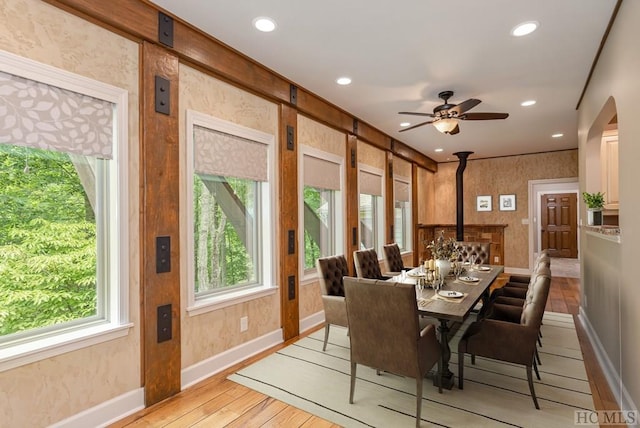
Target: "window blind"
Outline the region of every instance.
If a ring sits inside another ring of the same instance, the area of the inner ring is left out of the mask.
[[[194,165],[196,173],[203,174],[249,179],[263,182],[268,181],[268,145],[199,126],[194,126]]]
[[[382,196],[382,176],[365,171],[360,170],[359,175],[359,193],[363,194],[367,194],[377,196]]]
[[[0,116],[3,120],[0,126],[0,143],[10,144],[33,148],[63,152],[106,159],[113,159],[113,120],[114,104],[106,101],[0,71]]]
[[[394,199],[397,201],[410,202],[410,194],[409,183],[394,178]]]
[[[336,163],[323,159],[305,154],[303,157],[304,179],[304,184],[315,188],[329,190],[340,190],[340,165]]]

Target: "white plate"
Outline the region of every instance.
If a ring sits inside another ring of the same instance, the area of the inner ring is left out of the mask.
[[[475,277],[463,276],[458,279],[464,282],[477,282],[481,279]]]
[[[453,298],[460,298],[464,296],[464,294],[460,292],[456,291],[444,290],[440,290],[439,292],[438,290],[438,295],[442,297]]]
[[[417,278],[425,277],[426,275],[425,273],[421,273],[415,272],[413,273],[407,273],[407,275],[408,277]]]
[[[486,266],[481,266],[477,269],[480,271],[490,271],[491,269],[490,267]]]

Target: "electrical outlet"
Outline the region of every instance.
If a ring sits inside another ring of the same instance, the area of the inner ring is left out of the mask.
[[[586,310],[587,306],[587,295],[585,294],[583,294],[583,306]]]
[[[240,318],[240,331],[243,332],[247,331],[248,329],[248,317],[246,316]]]
[[[496,263],[496,264],[500,262],[500,260],[499,256],[494,256],[494,263]]]

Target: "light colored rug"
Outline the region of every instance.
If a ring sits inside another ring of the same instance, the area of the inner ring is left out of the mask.
[[[469,355],[465,360],[465,390],[457,390],[457,377],[455,387],[440,394],[429,378],[424,384],[422,419],[422,426],[471,427],[515,426],[520,427],[565,427],[574,425],[574,411],[579,410],[593,410],[593,403],[572,316],[566,314],[546,313],[543,327],[543,347],[539,350],[543,365],[539,366],[542,381],[535,381],[535,389],[542,410],[536,410],[529,394],[524,367],[477,357],[475,366],[471,365]],[[347,427],[415,427],[415,380],[386,373],[377,376],[374,369],[358,365],[354,404],[348,403],[350,377],[349,340],[345,329],[332,327],[327,352],[322,352],[323,329],[318,331],[232,375],[229,379],[337,424]],[[450,368],[457,375],[457,342],[466,325],[451,340],[452,354]]]

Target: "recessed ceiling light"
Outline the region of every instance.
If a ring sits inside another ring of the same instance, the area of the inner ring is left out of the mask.
[[[531,106],[536,104],[536,101],[534,100],[528,100],[521,103],[521,106],[526,107]]]
[[[402,122],[401,124],[400,122],[400,127],[407,127],[411,125],[411,123],[409,122]]]
[[[437,152],[443,152],[443,149],[442,148],[438,148],[433,151]]]
[[[339,77],[336,81],[337,84],[342,85],[347,85],[351,84],[352,81],[351,78],[347,77]]]
[[[518,25],[512,29],[511,34],[514,36],[518,37],[527,35],[535,31],[539,27],[539,23],[535,21],[527,21],[529,22],[524,22]]]
[[[260,31],[265,32],[271,32],[275,30],[276,26],[276,24],[274,20],[270,18],[266,17],[258,17],[253,20],[253,23],[254,27]]]
[[[562,133],[556,133],[552,135],[552,138],[559,138],[563,137],[564,134]]]

